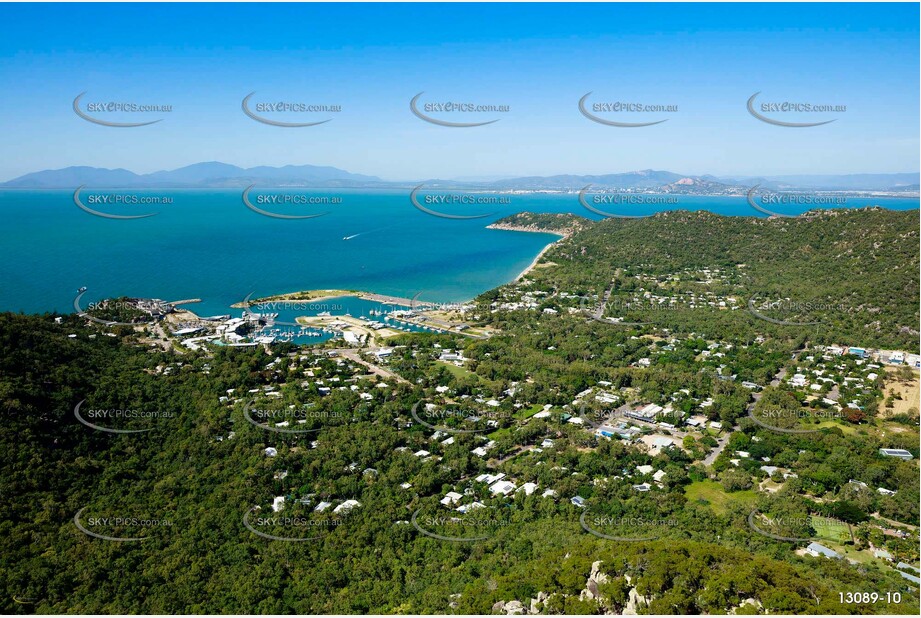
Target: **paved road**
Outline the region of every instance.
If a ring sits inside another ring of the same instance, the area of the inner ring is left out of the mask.
[[[610,286],[607,288],[603,294],[601,302],[596,310],[592,316],[596,321],[601,321],[614,286],[614,282],[612,282]]]
[[[717,439],[718,445],[703,461],[704,466],[712,466],[716,459],[724,450],[728,443],[729,436],[726,435]]]
[[[782,380],[786,375],[786,368],[784,367],[778,372],[774,378],[770,383],[770,385],[775,387],[779,386]]]
[[[718,445],[703,461],[704,465],[708,466],[712,466],[716,459],[723,451],[728,443],[728,435],[717,439]],[[753,411],[755,406],[762,396],[762,393],[757,392],[752,394],[753,401],[746,406],[745,415],[750,416]],[[776,387],[786,375],[786,368],[781,368],[770,384]],[[731,431],[737,431],[741,428],[738,425],[733,427]]]
[[[332,350],[355,362],[366,367],[373,373],[386,379],[391,379],[404,384],[410,384],[410,382],[397,374],[365,360],[360,357],[359,350],[351,348],[340,348]],[[368,349],[368,351],[373,353],[375,349]]]
[[[528,446],[519,446],[512,452],[508,454],[500,459],[496,460],[491,460],[487,461],[486,466],[491,469],[494,469],[506,462],[519,455],[526,450],[531,448]]]

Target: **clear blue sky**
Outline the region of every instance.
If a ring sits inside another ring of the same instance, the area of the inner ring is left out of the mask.
[[[214,159],[242,166],[298,164],[331,165],[392,180],[494,176],[607,173],[652,168],[691,174],[755,174],[916,172],[919,168],[919,8],[917,4],[865,4],[365,5],[174,5],[0,5],[0,80],[5,94],[0,100],[0,181],[36,170],[81,165],[124,168],[143,173]],[[339,104],[343,109],[330,123],[314,128],[284,129],[258,124],[240,112],[241,98],[253,90],[265,99]],[[510,105],[512,111],[492,126],[453,130],[422,122],[409,112],[409,99],[423,89],[433,99]],[[70,108],[74,97],[84,90],[89,99],[171,104],[174,109],[159,125],[128,129],[104,128],[79,119]],[[768,100],[807,101],[848,105],[835,123],[807,129],[780,128],[757,121],[746,112],[745,100],[758,90]],[[636,101],[680,106],[663,125],[637,129],[610,128],[587,120],[578,113],[577,100],[590,90],[599,101]]]

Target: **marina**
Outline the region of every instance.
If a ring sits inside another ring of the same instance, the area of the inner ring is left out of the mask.
[[[393,297],[364,294],[360,296],[335,297],[327,300],[335,300],[341,311],[335,313],[328,310],[310,310],[311,304],[277,301],[272,306],[285,306],[278,311],[258,313],[246,308],[241,310],[240,317],[233,317],[229,314],[200,317],[187,310],[177,311],[169,332],[181,340],[183,345],[195,349],[209,343],[225,346],[247,346],[285,342],[306,345],[323,343],[333,339],[342,339],[347,343],[360,346],[405,333],[428,333],[441,334],[458,331],[440,323],[430,322],[423,312],[410,309],[406,305],[395,303]]]

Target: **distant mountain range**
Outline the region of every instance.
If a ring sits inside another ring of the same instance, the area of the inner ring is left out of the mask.
[[[733,195],[742,193],[754,185],[776,190],[804,190],[895,193],[909,195],[919,193],[919,173],[824,175],[790,175],[755,177],[720,177],[711,175],[693,176],[667,171],[647,170],[599,175],[565,175],[520,177],[495,180],[434,179],[398,182],[386,181],[374,176],[353,173],[333,167],[308,165],[275,167],[264,166],[245,168],[218,162],[205,162],[167,171],[139,174],[123,169],[109,169],[81,166],[30,173],[1,184],[3,188],[37,189],[74,188],[83,185],[100,188],[199,188],[244,187],[252,184],[302,187],[399,188],[423,183],[429,188],[472,189],[507,191],[576,191],[590,184],[595,189],[709,195]]]
[[[110,169],[80,166],[54,170],[47,170],[28,174],[4,183],[0,187],[17,188],[73,188],[82,185],[111,188],[137,188],[160,187],[180,188],[201,187],[240,187],[256,183],[265,184],[308,186],[321,183],[327,186],[375,186],[388,184],[376,177],[350,173],[334,167],[305,165],[297,166],[244,168],[219,162],[205,162],[191,165],[173,170],[140,175],[125,169]]]

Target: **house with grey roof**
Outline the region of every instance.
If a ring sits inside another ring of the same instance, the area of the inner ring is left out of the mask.
[[[837,559],[841,557],[838,553],[816,542],[812,542],[806,547],[806,552],[815,557],[823,556],[827,558]]]

